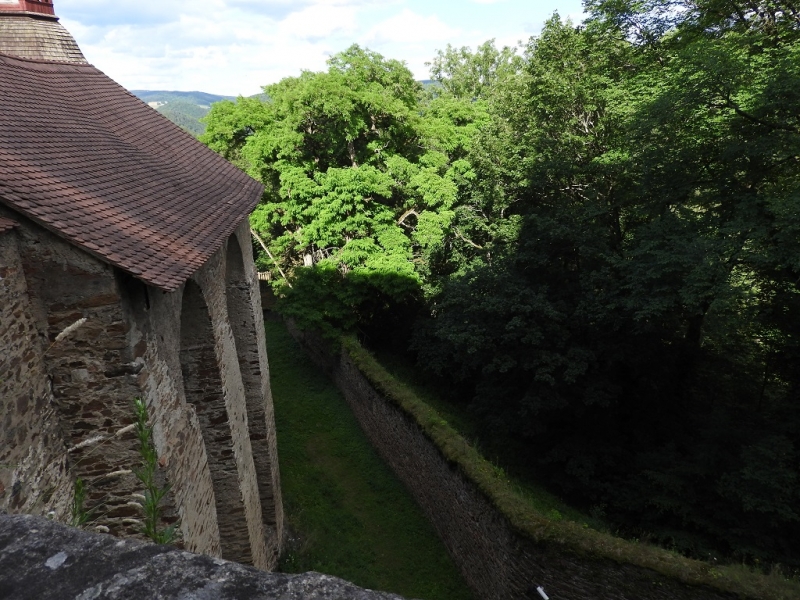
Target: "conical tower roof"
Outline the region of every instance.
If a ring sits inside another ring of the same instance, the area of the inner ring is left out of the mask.
[[[87,62],[73,37],[59,22],[55,14],[52,0],[0,0],[0,54],[4,54],[29,59],[58,62],[86,63]]]

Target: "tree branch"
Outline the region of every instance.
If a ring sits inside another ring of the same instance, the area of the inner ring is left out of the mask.
[[[417,212],[413,209],[409,209],[398,219],[397,224],[405,227],[410,229],[411,227],[407,226],[404,222],[407,217],[413,214],[414,216],[418,218],[419,216]]]
[[[356,159],[356,153],[353,141],[348,139],[347,146],[349,155],[352,165],[352,167],[356,168],[359,166]]]
[[[474,247],[474,248],[484,250],[483,246],[481,246],[466,238],[466,237],[462,235],[458,229],[454,229],[455,234],[462,240],[468,244]]]
[[[255,231],[251,226],[250,230],[251,234],[258,242],[267,254],[271,260],[272,260],[289,287],[291,288],[293,287],[286,276],[284,272],[262,239]]]
[[[756,123],[774,130],[782,130],[797,134],[800,134],[800,128],[790,126],[763,120],[742,110],[727,94],[725,99],[728,106],[733,109],[736,114],[752,122]]]

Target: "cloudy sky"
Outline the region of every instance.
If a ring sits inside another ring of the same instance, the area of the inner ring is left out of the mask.
[[[228,95],[250,95],[259,92],[261,87],[305,70],[323,70],[328,57],[356,42],[388,57],[404,60],[419,80],[429,78],[425,63],[448,44],[473,47],[493,37],[499,45],[513,45],[539,32],[544,21],[556,10],[563,17],[581,20],[581,0],[151,0],[55,0],[56,14],[73,35],[89,61],[129,89],[202,91]]]

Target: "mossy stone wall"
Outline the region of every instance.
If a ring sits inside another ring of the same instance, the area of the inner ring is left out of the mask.
[[[341,390],[359,422],[376,449],[408,488],[431,522],[470,586],[480,598],[495,600],[541,598],[535,590],[540,585],[550,598],[577,600],[719,600],[742,597],[703,586],[689,585],[647,568],[606,558],[589,556],[555,540],[539,543],[518,532],[458,465],[448,460],[412,417],[396,404],[379,394],[346,352],[336,352],[318,336],[299,331],[289,323],[290,330],[316,364],[327,371]]]

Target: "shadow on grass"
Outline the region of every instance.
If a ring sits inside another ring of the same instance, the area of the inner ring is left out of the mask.
[[[436,534],[405,488],[394,476],[370,445],[346,403],[332,382],[314,366],[290,336],[281,322],[267,321],[266,328],[279,451],[283,498],[290,529],[290,538],[279,567],[284,572],[317,571],[341,577],[361,586],[428,600],[473,598]]]

